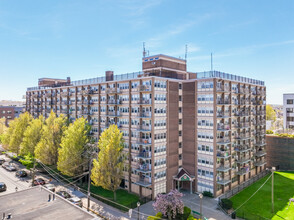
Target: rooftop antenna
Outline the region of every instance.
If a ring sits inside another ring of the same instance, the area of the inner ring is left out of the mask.
[[[147,54],[149,57],[149,51],[148,49]]]
[[[144,41],[143,43],[143,58],[147,57],[146,56],[145,43]]]
[[[186,43],[185,48],[185,61],[187,61],[187,57],[188,47]]]
[[[211,52],[211,73],[213,70],[213,56]]]

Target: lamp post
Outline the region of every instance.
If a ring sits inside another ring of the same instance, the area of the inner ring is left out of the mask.
[[[203,219],[202,216],[202,202],[203,194],[201,193],[199,194],[200,202],[200,219],[202,220]]]
[[[140,211],[139,213],[140,202],[137,202],[138,212],[138,220],[140,219]]]
[[[272,167],[271,171],[272,173],[272,213],[274,213],[274,173],[276,169],[275,167]]]

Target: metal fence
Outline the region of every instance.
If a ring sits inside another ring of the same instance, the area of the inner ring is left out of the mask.
[[[256,175],[248,180],[241,184],[229,191],[225,193],[219,197],[219,204],[221,200],[221,199],[226,198],[230,198],[241,191],[247,187],[251,185],[271,172],[269,170],[265,170],[260,173]]]

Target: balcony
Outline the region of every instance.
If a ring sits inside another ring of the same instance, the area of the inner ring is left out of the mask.
[[[231,156],[228,151],[224,151],[218,150],[217,153],[216,157],[217,156],[219,158],[227,158],[231,157]]]
[[[152,103],[151,99],[140,99],[142,100],[138,100],[137,103],[137,104],[146,105],[151,105]]]
[[[217,124],[217,130],[220,131],[227,131],[231,130],[230,125],[227,125]]]
[[[249,173],[249,167],[245,167],[241,168],[238,172],[237,170],[236,174],[241,176],[246,174]]]
[[[66,92],[61,92],[60,95],[63,96],[67,96],[68,94],[67,90]]]
[[[230,116],[230,112],[226,112],[221,111],[217,112],[217,117],[220,118],[229,118]]]
[[[118,111],[114,111],[112,112],[108,112],[106,115],[106,116],[111,117],[119,117],[120,116],[120,112]]]
[[[151,164],[140,164],[136,169],[136,171],[143,173],[150,173],[151,171]]]
[[[145,152],[140,152],[137,156],[138,158],[145,159],[151,159],[151,151],[147,151]]]
[[[142,113],[138,113],[137,116],[139,118],[151,118],[151,112],[144,112]]]
[[[216,142],[218,142],[216,143],[220,145],[225,144],[230,144],[231,142],[229,138],[217,138]]]
[[[222,172],[227,172],[232,169],[231,168],[229,165],[229,164],[225,165],[222,165],[216,168],[217,171]]]
[[[146,139],[144,138],[141,138],[137,139],[137,144],[142,145],[147,145],[145,146],[151,145],[151,138]]]
[[[93,90],[83,90],[82,93],[84,95],[88,95],[93,94]]]
[[[229,99],[224,99],[226,100],[221,99],[217,99],[217,105],[230,105],[231,103]]]
[[[217,86],[216,88],[216,92],[230,92],[230,87],[228,86],[220,85],[222,86]]]
[[[259,151],[254,154],[256,157],[262,157],[266,155],[267,153],[264,151]]]
[[[139,185],[145,187],[151,186],[151,178],[138,178],[133,182],[137,185]]]
[[[141,85],[140,84],[137,88],[137,91],[140,92],[151,92],[152,91],[151,86]]]
[[[263,166],[267,163],[266,162],[265,160],[260,160],[262,161],[258,161],[253,164],[258,167]]]
[[[241,153],[250,151],[252,149],[248,146],[244,145],[238,145],[233,149],[236,151]]]
[[[251,161],[249,157],[241,157],[235,161],[237,162],[235,163],[242,164],[249,163]]]
[[[255,143],[255,146],[265,146],[266,145],[264,141],[259,141]]]
[[[152,130],[151,125],[149,126],[140,125],[137,129],[139,132],[151,132]]]
[[[239,134],[241,135],[236,135],[235,138],[237,140],[245,140],[250,139],[250,135],[248,134]]]
[[[106,88],[105,92],[107,93],[105,94],[114,94],[121,93],[120,89],[118,88]]]
[[[217,176],[217,184],[222,185],[226,185],[230,183],[231,183],[231,179],[229,177],[225,177],[225,178]]]

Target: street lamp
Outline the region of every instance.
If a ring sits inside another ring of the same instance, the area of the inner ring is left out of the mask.
[[[202,216],[202,202],[203,194],[201,193],[199,194],[200,202],[200,219],[202,220],[203,219]]]
[[[271,171],[272,173],[272,213],[274,213],[274,173],[276,169],[275,167],[272,167]]]
[[[138,212],[138,220],[141,218],[139,218],[140,216],[139,208],[140,206],[140,202],[137,202]]]

